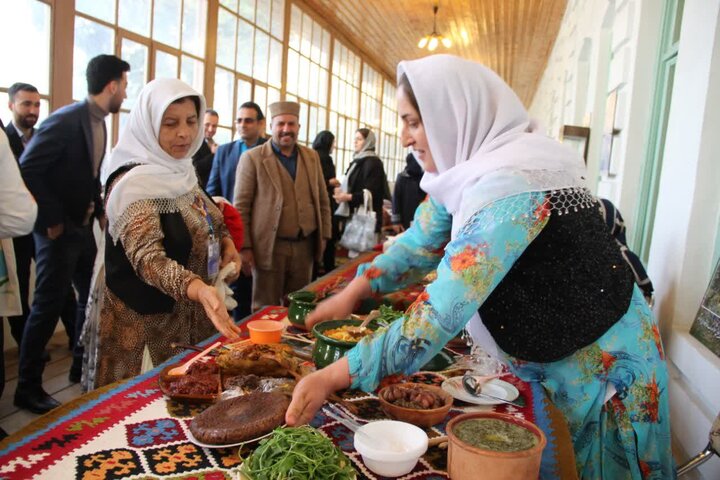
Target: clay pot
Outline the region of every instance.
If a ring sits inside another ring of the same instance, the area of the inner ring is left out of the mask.
[[[411,383],[403,383],[405,384],[391,385],[383,388],[378,394],[378,398],[380,402],[382,410],[391,418],[397,420],[406,422],[421,427],[430,427],[442,422],[446,417],[453,404],[453,398],[450,394],[438,387],[423,384]],[[444,400],[443,406],[432,409],[420,409],[408,408],[393,404],[385,399],[385,394],[390,386],[401,387],[413,387],[425,389],[434,392]]]
[[[537,426],[527,421],[509,415],[490,412],[479,412],[459,415],[449,422],[446,429],[449,440],[448,455],[448,474],[452,480],[474,480],[478,479],[478,472],[482,472],[482,480],[525,480],[538,478],[542,452],[547,442],[545,435]],[[539,440],[537,445],[530,449],[514,452],[500,452],[482,449],[467,444],[458,439],[453,432],[453,427],[463,421],[477,418],[485,418],[501,420],[525,428],[535,434]]]

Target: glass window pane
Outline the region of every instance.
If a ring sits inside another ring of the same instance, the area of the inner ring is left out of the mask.
[[[153,31],[153,38],[158,41],[176,48],[180,47],[180,31],[181,3],[174,0],[154,0]]]
[[[317,134],[318,130],[318,112],[317,107],[311,105],[309,110],[308,129],[308,137],[309,141],[314,140]]]
[[[276,102],[280,101],[280,92],[278,89],[272,88],[268,88],[267,98],[268,106],[275,102]]]
[[[299,8],[292,4],[291,11],[291,22],[289,36],[289,46],[297,51],[300,51],[300,41],[302,29],[302,13]]]
[[[119,0],[119,16],[118,25],[128,30],[139,34],[146,37],[150,37],[150,0]]]
[[[76,100],[84,99],[87,94],[87,84],[85,74],[87,63],[94,57],[100,54],[114,54],[114,30],[92,21],[79,17],[75,17],[75,23],[73,57],[73,98]],[[18,62],[18,66],[23,64],[23,62]]]
[[[321,55],[322,47],[322,39],[323,29],[315,22],[312,39],[311,58],[313,62],[319,63]]]
[[[304,13],[303,12],[302,19],[302,26],[301,47],[300,52],[305,56],[309,57],[311,52],[312,30],[313,22],[310,16]]]
[[[327,106],[328,100],[328,70],[320,69],[319,81],[318,94],[318,103],[323,106]]]
[[[329,31],[323,30],[323,39],[321,55],[320,63],[323,68],[328,68],[330,61],[330,36]]]
[[[297,100],[298,100],[296,96],[288,94],[286,94],[286,101],[297,102]]]
[[[271,0],[257,0],[256,18],[255,22],[257,27],[261,28],[266,31],[270,31],[271,5]]]
[[[105,21],[109,23],[115,23],[115,0],[76,0],[75,5],[76,11],[82,12],[86,14]]]
[[[50,74],[50,59],[51,9],[49,5],[40,2],[24,0],[25,1],[0,2],[0,31],[6,40],[0,51],[0,86],[8,87],[14,83],[20,81],[31,83],[43,94],[49,94]],[[85,95],[85,82],[83,77],[82,82],[83,98]],[[7,98],[3,95],[3,105]],[[3,113],[8,112],[3,107]]]
[[[268,71],[268,83],[273,86],[277,87],[281,87],[282,59],[282,45],[278,40],[271,39],[270,44],[270,53]]]
[[[285,5],[284,0],[273,0],[272,5],[272,15],[271,34],[280,40],[284,40],[284,15]]]
[[[235,68],[235,57],[236,37],[237,21],[236,17],[224,9],[220,8],[218,15],[217,42],[217,47],[216,62],[221,65],[231,68]]]
[[[214,95],[214,104],[213,108],[218,112],[221,125],[232,125],[234,117],[233,108],[234,75],[230,72],[221,68],[217,68],[215,76]]]
[[[310,71],[310,63],[308,59],[304,57],[300,57],[299,82],[298,95],[303,98],[308,98],[309,79]]]
[[[309,87],[308,98],[311,102],[318,103],[319,72],[319,68],[317,64],[311,62],[310,67],[310,74]]]
[[[123,108],[132,109],[141,90],[148,80],[147,72],[148,46],[138,43],[123,37],[121,45],[121,58],[130,64],[131,69],[128,73],[127,99],[123,102]]]
[[[237,71],[249,76],[252,76],[253,72],[252,68],[253,64],[253,35],[255,30],[253,26],[243,20],[238,20],[238,39],[237,64]]]
[[[253,101],[260,106],[263,112],[267,112],[267,90],[265,87],[255,84],[254,95]]]
[[[269,36],[265,33],[256,29],[254,65],[253,68],[253,77],[263,82],[267,82],[269,54]]]
[[[177,56],[158,50],[155,56],[155,73],[154,78],[178,78],[178,68],[179,60]]]
[[[239,2],[238,13],[247,19],[251,22],[255,22],[255,0],[240,0]]]
[[[220,145],[228,143],[232,141],[232,130],[227,127],[218,127],[217,131],[214,137],[213,137],[216,142]]]
[[[184,7],[182,31],[182,49],[187,52],[203,58],[205,57],[205,46],[207,15],[208,5],[206,0],[184,0]]]
[[[308,127],[308,105],[304,102],[300,102],[300,114],[299,118],[300,128],[298,138],[301,142],[307,143]]]
[[[252,96],[252,86],[251,82],[243,80],[237,80],[237,107],[246,102],[251,100]],[[233,123],[235,118],[233,117]]]
[[[299,60],[298,53],[290,49],[288,52],[288,57],[287,74],[286,87],[288,92],[297,93],[298,89]]]
[[[201,93],[203,92],[204,78],[204,63],[189,56],[184,55],[182,56],[181,71],[181,80],[182,80],[190,85],[197,91]]]
[[[238,7],[238,0],[220,0],[220,4],[230,9],[231,11],[236,12]]]

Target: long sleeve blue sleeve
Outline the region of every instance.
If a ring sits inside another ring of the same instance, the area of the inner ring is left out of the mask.
[[[540,193],[520,195],[499,200],[477,212],[461,227],[455,239],[448,243],[437,269],[437,277],[413,303],[401,319],[367,337],[348,353],[352,387],[372,391],[384,376],[395,373],[410,373],[415,372],[461,330],[545,225],[548,217],[544,213],[544,195]],[[403,285],[410,276],[402,270],[412,266],[422,268],[430,264],[425,255],[431,245],[439,248],[446,239],[451,217],[438,205],[432,202],[417,215],[409,236],[374,261],[363,273],[370,280],[373,290],[388,290]],[[412,248],[424,245],[420,253]]]

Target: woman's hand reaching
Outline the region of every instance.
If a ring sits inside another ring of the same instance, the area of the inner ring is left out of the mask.
[[[227,338],[231,340],[235,340],[239,338],[241,330],[233,321],[229,315],[215,287],[205,284],[201,279],[197,278],[188,284],[187,295],[190,300],[201,303],[208,317],[220,333]]]
[[[350,386],[349,364],[346,357],[344,357],[332,364],[301,379],[294,389],[291,403],[287,410],[285,418],[288,426],[297,426],[310,422],[330,394]]]
[[[358,301],[363,299],[370,295],[371,290],[369,281],[363,276],[358,276],[347,287],[340,292],[319,303],[317,307],[306,316],[305,325],[309,331],[316,324],[323,321],[337,319],[344,319],[349,317]]]

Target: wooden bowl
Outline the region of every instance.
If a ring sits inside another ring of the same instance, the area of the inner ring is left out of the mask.
[[[430,427],[442,422],[447,415],[453,404],[453,397],[448,393],[439,387],[424,384],[414,383],[404,383],[386,386],[377,394],[383,411],[390,417],[394,419],[407,422],[420,427]],[[385,399],[385,394],[390,387],[415,387],[434,392],[444,400],[443,406],[432,409],[416,409],[403,407],[392,403]]]
[[[222,380],[220,371],[216,374],[218,383],[218,388],[216,393],[203,395],[199,394],[182,394],[172,393],[170,389],[170,385],[177,377],[168,375],[168,373],[171,369],[184,363],[182,362],[178,364],[165,367],[161,372],[158,378],[158,384],[161,391],[165,396],[173,400],[188,403],[212,403],[216,401],[222,392]]]

